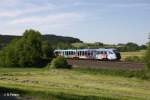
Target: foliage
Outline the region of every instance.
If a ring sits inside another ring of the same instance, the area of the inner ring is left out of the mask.
[[[133,62],[143,62],[144,61],[142,57],[136,56],[130,56],[128,58],[127,56],[124,60],[126,61]]]
[[[58,36],[49,34],[47,35],[42,35],[42,40],[44,40],[48,42],[51,46],[52,47],[58,47],[55,45],[58,45],[60,43],[67,43],[68,44],[78,42],[82,43],[82,41],[77,38],[70,37],[60,36]],[[5,47],[14,39],[18,39],[22,38],[22,36],[18,36],[8,35],[0,35],[0,49]]]
[[[137,51],[144,48],[145,47],[140,47],[139,45],[135,43],[130,42],[126,44],[117,45],[119,46],[118,49],[123,52],[132,51]]]
[[[27,67],[31,66],[38,65],[37,63],[40,63],[42,61],[43,57],[44,54],[44,57],[47,57],[48,53],[47,55],[47,50],[45,49],[50,49],[45,47],[45,45],[44,43],[42,47],[42,40],[41,33],[37,31],[31,30],[27,30],[23,33],[23,37],[22,38],[13,40],[13,41],[0,52],[0,65],[4,67]]]
[[[100,42],[95,42],[97,43],[74,43],[71,45],[75,48],[81,49],[86,48],[100,48],[104,47],[104,44]]]
[[[49,42],[45,40],[42,42],[42,49],[43,57],[44,59],[48,59],[54,56],[53,54],[53,50]]]
[[[130,42],[126,44],[126,49],[130,51],[134,51],[139,50],[139,46],[135,43]]]
[[[150,71],[150,44],[149,42],[149,47],[147,49],[145,56],[145,62],[148,70],[149,69]]]
[[[68,49],[73,48],[71,44],[69,43],[58,43],[54,45],[53,48],[62,49]]]
[[[0,52],[0,65],[4,67],[7,66],[5,67],[12,66],[17,66],[17,63],[16,62],[18,61],[18,57],[15,56],[17,56],[15,48],[15,44],[16,46],[18,39],[17,41],[16,39],[12,41],[11,44],[10,44],[1,51]]]
[[[148,48],[147,47],[146,45],[142,45],[138,47],[141,49],[139,50],[143,50]]]
[[[100,42],[96,42],[94,43],[72,43],[73,48],[79,48],[77,49],[88,48],[115,48],[119,50],[121,52],[125,52],[134,51],[143,50],[147,48],[147,46],[145,45],[139,45],[135,43],[130,42],[125,44],[121,44],[121,43],[116,45],[112,44],[105,44]]]
[[[67,61],[64,57],[60,56],[59,56],[55,58],[54,58],[51,63],[50,68],[72,68],[70,67],[72,66],[68,65]]]

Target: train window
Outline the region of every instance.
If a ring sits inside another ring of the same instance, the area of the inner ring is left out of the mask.
[[[90,52],[91,57],[93,54],[93,52]]]
[[[64,50],[64,55],[68,55],[67,54]]]
[[[74,55],[74,52],[72,50],[72,55]]]
[[[64,55],[67,55],[67,53],[68,52],[64,51]]]
[[[67,55],[69,55],[69,52],[67,50]]]
[[[99,51],[95,52],[98,54],[101,54],[101,52]]]
[[[55,55],[58,55],[58,52],[55,52]]]
[[[75,52],[71,51],[71,55],[74,55],[74,53]]]
[[[66,55],[66,52],[64,50],[63,55]]]
[[[85,53],[83,50],[83,53],[82,51],[84,57]]]
[[[85,51],[85,55],[87,55],[87,51]]]
[[[107,54],[106,50],[105,52],[104,50],[103,54]]]
[[[118,53],[120,51],[116,50],[112,50],[116,53]]]
[[[80,53],[81,57],[83,54],[83,52],[81,50]]]
[[[66,51],[66,55],[69,55],[68,51]]]
[[[80,56],[82,56],[82,51],[80,51]]]
[[[81,53],[77,52],[78,56],[80,56],[80,54]]]
[[[90,56],[91,54],[89,51],[87,55]]]
[[[71,51],[69,51],[69,55],[71,55]]]
[[[103,54],[107,54],[107,52],[105,51],[101,51],[98,53]]]
[[[110,50],[109,53],[109,54],[113,54]]]
[[[103,51],[98,52],[101,54],[103,54]]]

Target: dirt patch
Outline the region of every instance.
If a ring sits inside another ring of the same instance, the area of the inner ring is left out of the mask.
[[[140,70],[144,68],[144,63],[140,63],[130,62],[114,61],[105,61],[91,60],[76,60],[68,59],[68,61],[67,59],[68,63],[74,67],[90,68],[92,68],[101,69],[99,68],[108,69],[112,68],[115,69],[125,69],[136,70]]]

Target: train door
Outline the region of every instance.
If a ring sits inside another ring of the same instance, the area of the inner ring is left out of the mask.
[[[107,52],[108,51],[98,51],[97,54],[97,59],[102,60],[107,60],[107,55],[108,57]]]

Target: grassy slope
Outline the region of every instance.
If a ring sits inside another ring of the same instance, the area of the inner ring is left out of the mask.
[[[132,78],[119,77],[100,74],[96,74],[84,73],[82,71],[78,70],[61,70],[63,69],[57,70],[52,70],[48,71],[45,69],[0,69],[0,87],[3,87],[19,89],[22,91],[30,91],[30,95],[35,95],[42,98],[48,99],[48,98],[69,100],[80,99],[80,100],[84,99],[89,100],[87,99],[93,100],[91,99],[104,100],[128,100],[126,99],[133,100],[150,100],[150,81],[143,80]]]
[[[145,52],[145,50],[140,50],[142,51],[132,52],[121,52],[122,60],[123,60],[127,57],[132,56],[136,56],[140,57],[144,56]]]

